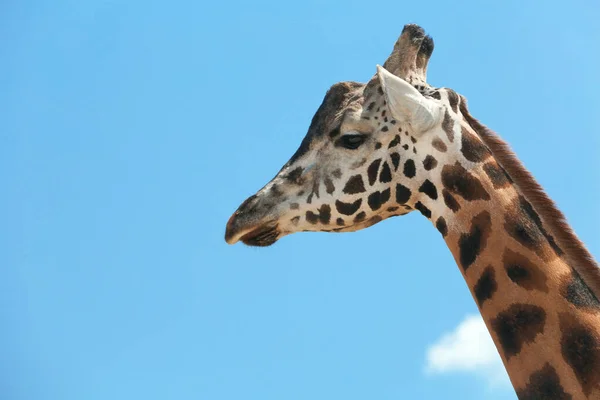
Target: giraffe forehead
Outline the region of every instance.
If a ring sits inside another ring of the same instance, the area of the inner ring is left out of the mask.
[[[364,84],[356,82],[340,82],[333,85],[327,92],[322,102],[313,117],[307,133],[298,149],[288,163],[292,163],[301,157],[309,151],[312,143],[330,133],[336,128],[338,128],[344,113],[344,112],[358,110],[362,104],[362,96]]]

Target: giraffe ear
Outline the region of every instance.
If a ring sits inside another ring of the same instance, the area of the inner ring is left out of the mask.
[[[426,98],[416,89],[404,80],[392,74],[382,67],[377,64],[377,74],[389,109],[393,117],[400,122],[410,123],[417,133],[422,133],[432,128],[438,122],[440,114],[440,109],[434,102]]]

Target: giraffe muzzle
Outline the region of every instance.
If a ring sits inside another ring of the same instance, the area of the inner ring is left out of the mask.
[[[226,228],[225,239],[228,244],[234,244],[240,241],[247,245],[263,247],[272,245],[278,240],[280,233],[278,230],[278,224],[275,222],[269,222],[265,224],[255,225],[254,226],[250,225],[239,224],[236,218],[236,213],[229,220]]]
[[[255,195],[245,200],[229,219],[226,226],[225,241],[229,244],[234,244],[240,241],[249,246],[269,246],[276,242],[280,235],[277,220],[271,217],[268,211],[269,207],[265,207],[260,200],[260,196]]]

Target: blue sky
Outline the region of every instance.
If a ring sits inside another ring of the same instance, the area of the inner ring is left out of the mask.
[[[473,114],[508,140],[522,160],[554,198],[597,259],[600,255],[600,242],[596,231],[600,214],[599,131],[600,7],[596,1],[545,2],[414,2],[380,1],[370,7],[363,1],[246,2],[66,1],[4,2],[0,9],[0,177],[3,188],[0,239],[0,391],[2,399],[207,399],[514,399],[511,387],[491,382],[478,368],[453,366],[432,373],[426,358],[435,344],[466,341],[459,329],[477,309],[440,235],[419,214],[396,218],[354,234],[297,233],[264,250],[224,244],[224,225],[239,203],[266,183],[297,148],[328,86],[340,80],[367,81],[386,58],[405,23],[418,22],[433,36],[437,46],[430,63],[429,80],[433,85],[451,87],[467,97]]]

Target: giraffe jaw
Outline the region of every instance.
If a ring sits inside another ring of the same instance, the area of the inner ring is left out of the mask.
[[[273,226],[261,226],[249,232],[242,236],[239,240],[245,244],[249,246],[265,247],[270,246],[275,243],[278,239],[280,234],[277,228],[277,223]]]

